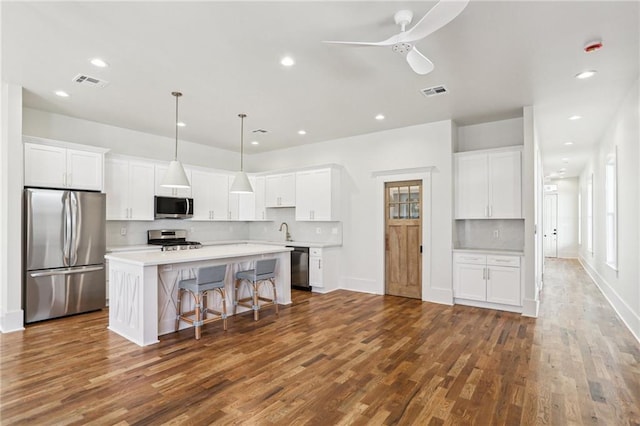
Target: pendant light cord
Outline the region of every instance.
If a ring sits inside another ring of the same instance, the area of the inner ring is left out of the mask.
[[[244,136],[243,127],[244,119],[246,116],[246,114],[241,114],[243,113],[237,115],[241,118],[241,166],[240,170],[242,173],[243,169],[243,134]]]
[[[175,135],[176,133],[175,140],[175,151],[174,160],[177,161],[177,155],[178,135],[178,105],[178,98],[183,95],[182,94],[181,92],[173,92],[171,93],[174,97],[175,95],[176,102],[176,106],[175,111],[176,109],[175,126]]]

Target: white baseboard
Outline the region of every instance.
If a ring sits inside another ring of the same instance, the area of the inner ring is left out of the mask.
[[[6,333],[24,330],[24,314],[23,310],[15,310],[17,311],[5,312],[0,318],[0,332]]]
[[[346,290],[357,292],[382,295],[385,292],[373,291],[370,289],[375,288],[377,284],[375,280],[357,278],[349,277],[345,277],[340,280],[341,283],[340,288]]]
[[[640,343],[640,316],[634,312],[603,277],[581,256],[578,259],[581,264],[589,276],[612,307],[618,316],[636,339]]]
[[[525,298],[523,301],[522,315],[528,317],[538,318],[539,308],[539,300]]]
[[[454,300],[456,305],[460,305],[477,307],[496,310],[518,313],[522,313],[522,307],[518,306],[507,305],[475,300],[463,299],[455,298]]]
[[[423,301],[424,301],[452,306],[454,303],[453,293],[452,289],[429,288],[423,296]]]

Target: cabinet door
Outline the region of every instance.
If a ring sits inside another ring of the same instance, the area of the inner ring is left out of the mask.
[[[331,221],[333,218],[332,191],[332,174],[331,169],[323,169],[315,171],[313,182],[314,199],[312,216],[313,220],[320,221]]]
[[[239,214],[240,206],[239,208],[240,198],[241,194],[235,193],[231,193],[230,190],[236,176],[232,175],[228,177],[228,186],[227,190],[228,196],[228,214],[227,218],[230,220],[239,220]]]
[[[463,155],[455,157],[456,192],[455,203],[455,217],[458,219],[466,219],[483,218],[487,217],[488,207],[489,203],[488,196],[488,189],[487,154],[478,154],[476,155]]]
[[[486,266],[474,264],[455,264],[455,297],[460,298],[485,301],[486,299],[486,283],[485,279],[486,273]]]
[[[309,282],[310,286],[315,287],[323,287],[322,258],[321,256],[310,256],[309,261]]]
[[[239,208],[238,219],[246,221],[255,220],[257,211],[256,210],[256,194],[257,190],[256,185],[256,178],[252,176],[249,176],[249,180],[251,184],[254,191],[253,193],[246,193],[238,194],[238,202]]]
[[[103,188],[103,156],[99,153],[67,149],[66,152],[66,165],[67,179],[66,186],[72,188],[77,189],[96,190],[101,191]]]
[[[107,158],[105,165],[105,182],[106,204],[106,220],[125,220],[129,219],[129,162],[125,160]]]
[[[66,150],[63,148],[34,144],[24,143],[24,157],[25,169],[24,182],[25,186],[33,186],[57,188],[62,188],[66,186]]]
[[[267,220],[266,211],[266,181],[265,177],[261,176],[260,177],[256,177],[254,186],[255,202],[255,220]]]
[[[489,266],[487,276],[487,301],[497,303],[521,306],[520,293],[520,268],[493,266]]]
[[[265,207],[280,207],[280,192],[279,188],[281,179],[281,175],[270,175],[265,177]]]
[[[284,206],[295,207],[296,186],[295,173],[290,173],[281,175],[280,192],[281,190],[281,205]]]
[[[212,200],[211,204],[212,216],[213,220],[229,220],[229,180],[227,175],[221,174],[211,174],[211,180],[210,184]]]
[[[173,188],[163,187],[161,184],[168,169],[168,166],[162,165],[155,165],[155,195],[161,196],[176,197],[192,197],[192,193],[191,188]],[[191,171],[186,169],[185,168],[185,173],[190,183],[191,181]]]
[[[296,221],[308,221],[313,220],[313,215],[315,200],[316,195],[317,197],[316,188],[318,186],[317,179],[317,175],[315,171],[305,171],[296,173],[296,198],[295,217]]]
[[[522,218],[521,199],[521,151],[511,151],[491,154],[488,158],[489,166],[489,217],[494,218]]]
[[[212,203],[213,195],[212,178],[213,174],[207,172],[196,170],[191,170],[191,184],[192,194],[194,201],[194,211],[193,220],[201,220],[206,221],[213,220],[213,210]]]
[[[130,220],[154,220],[154,165],[151,163],[132,161],[129,164],[129,198]]]

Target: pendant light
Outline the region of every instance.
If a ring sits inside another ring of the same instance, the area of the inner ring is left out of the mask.
[[[230,189],[230,193],[253,193],[253,189],[249,180],[246,174],[243,170],[243,129],[244,119],[246,116],[246,114],[237,114],[241,119],[241,146],[240,171],[236,173],[233,183]]]
[[[178,132],[178,98],[182,96],[182,92],[172,92],[171,94],[176,98],[176,108],[175,131],[175,149],[174,160],[170,162],[168,169],[161,183],[161,186],[172,188],[189,188],[190,184],[187,178],[184,168],[177,158]]]

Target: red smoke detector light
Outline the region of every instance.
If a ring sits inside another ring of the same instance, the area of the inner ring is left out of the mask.
[[[590,53],[598,50],[602,48],[604,46],[603,45],[601,41],[594,41],[586,44],[584,48],[584,52],[586,53]]]

